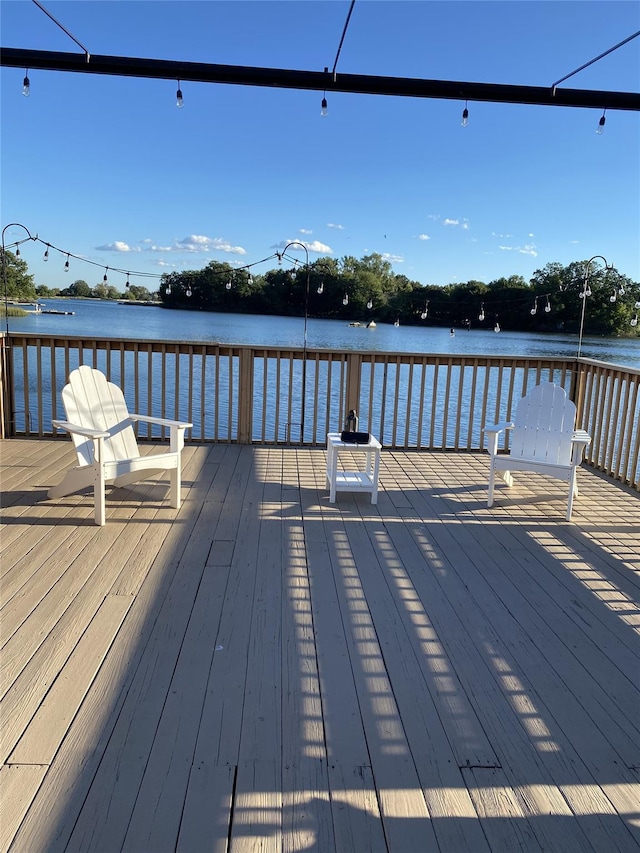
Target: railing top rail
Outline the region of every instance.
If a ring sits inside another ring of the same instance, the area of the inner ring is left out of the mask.
[[[87,348],[114,349],[121,345],[126,349],[142,348],[148,351],[190,352],[195,349],[207,354],[238,355],[242,351],[250,351],[257,357],[278,357],[285,353],[328,359],[337,353],[346,356],[358,353],[363,362],[390,362],[407,363],[416,359],[424,360],[428,364],[451,364],[456,365],[471,363],[481,366],[498,364],[522,367],[533,365],[572,369],[582,365],[603,369],[616,370],[640,376],[640,368],[585,358],[532,355],[454,353],[434,353],[395,351],[369,351],[344,349],[339,351],[332,348],[270,345],[266,346],[254,346],[246,344],[224,344],[213,341],[191,340],[168,340],[137,338],[90,337],[79,335],[58,335],[11,331],[7,334],[2,331],[2,336],[19,343],[34,341],[45,341],[50,345],[67,347],[79,344]]]

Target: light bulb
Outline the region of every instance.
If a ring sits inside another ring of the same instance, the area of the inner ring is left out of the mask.
[[[498,322],[497,321],[494,327],[494,332],[498,333],[501,331],[500,326]]]
[[[129,274],[127,274],[127,278],[126,281],[125,286],[127,289],[130,288]]]
[[[247,283],[248,281],[248,285],[252,285],[254,280],[253,281],[253,276],[249,272]]]
[[[637,325],[638,321],[638,316],[637,314],[631,319],[630,324],[633,328],[634,327]]]
[[[317,289],[317,292],[319,295],[323,294],[324,288],[324,283],[322,280],[321,282]]]
[[[550,313],[551,311],[551,306],[548,298],[544,309],[546,313]]]
[[[177,91],[176,92],[176,105],[179,109],[183,107],[183,94],[179,84]]]
[[[343,304],[344,306],[348,305],[349,301],[348,293],[347,295],[346,292],[343,298]]]
[[[371,298],[370,298],[367,303],[367,307],[368,309],[372,309],[373,306],[373,302]]]
[[[590,287],[587,287],[585,291],[585,296],[587,296],[588,297],[592,295],[592,291]]]
[[[103,277],[103,283],[107,284],[108,279],[107,272],[108,268],[109,267],[105,268],[105,273]]]
[[[636,301],[634,306],[636,309],[640,309],[640,300],[638,301]]]
[[[192,291],[190,287],[187,287],[186,294],[187,297],[191,297],[192,295]]]
[[[533,307],[531,308],[530,313],[531,315],[535,315],[537,312],[537,299],[534,303]]]
[[[15,256],[20,258],[21,254],[19,247],[17,247],[16,249]]]
[[[421,319],[423,320],[427,318],[427,312],[425,309],[421,314]]]
[[[226,288],[228,291],[231,290],[232,286],[231,280],[228,280],[226,284]]]
[[[614,291],[610,297],[609,296],[609,300],[611,303],[615,303],[617,298],[617,296],[615,290]]]
[[[25,76],[23,82],[22,94],[27,98],[30,94],[30,81],[28,76]]]
[[[47,245],[45,252],[43,256],[43,261],[46,262],[49,260],[49,246]]]
[[[485,317],[484,311],[481,309],[480,313],[478,317],[479,321],[484,321]]]
[[[325,118],[328,114],[328,107],[326,97],[323,97],[321,104],[321,116]]]
[[[468,126],[468,122],[469,112],[466,106],[465,107],[462,113],[462,119],[461,123],[462,127],[466,127]]]
[[[64,272],[67,273],[68,273],[70,268],[69,255],[67,255],[67,258],[64,267]]]
[[[626,291],[625,290],[624,285],[621,285],[619,288],[618,292],[620,295],[624,295]]]
[[[598,135],[602,135],[604,132],[605,125],[606,119],[604,113],[600,118],[596,132]]]
[[[166,295],[170,295],[171,293],[171,286],[169,285],[167,285],[165,292]]]

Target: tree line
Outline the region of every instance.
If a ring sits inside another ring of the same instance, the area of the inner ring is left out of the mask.
[[[358,259],[347,255],[341,259],[321,258],[307,265],[298,263],[256,274],[249,268],[237,269],[227,263],[211,261],[203,269],[163,274],[157,293],[132,283],[123,293],[104,281],[91,288],[85,280],[77,280],[62,291],[35,284],[25,261],[7,250],[3,259],[4,296],[12,300],[34,301],[40,297],[65,296],[111,299],[157,300],[166,308],[274,315],[303,316],[350,321],[442,326],[471,329],[499,327],[506,330],[545,332],[578,332],[582,313],[587,261],[576,261],[565,266],[554,261],[535,271],[529,282],[517,274],[486,283],[475,280],[443,286],[426,285],[393,272],[391,264],[377,253]],[[584,334],[637,336],[640,332],[640,285],[616,270],[594,265],[590,266],[588,308],[584,313]]]

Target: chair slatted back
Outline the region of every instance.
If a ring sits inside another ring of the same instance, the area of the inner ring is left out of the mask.
[[[68,422],[84,427],[109,432],[109,437],[104,440],[105,461],[114,461],[137,458],[140,454],[123,393],[117,385],[107,381],[103,373],[86,365],[82,365],[70,373],[68,384],[64,387],[61,396]],[[76,434],[72,434],[80,465],[93,464],[93,444],[91,440]]]
[[[576,410],[574,403],[568,398],[563,388],[547,381],[538,385],[530,391],[528,395],[520,400],[516,408],[515,425],[511,432],[510,455],[516,458],[561,465],[570,465],[572,446],[571,441],[575,426]]]

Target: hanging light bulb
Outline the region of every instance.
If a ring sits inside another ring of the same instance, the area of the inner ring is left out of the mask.
[[[186,295],[187,297],[191,297],[192,295],[192,291],[190,287],[188,286],[186,290]]]
[[[467,127],[468,125],[469,112],[467,106],[468,101],[465,101],[465,106],[462,113],[462,119],[461,123],[462,127]]]
[[[28,97],[30,94],[30,81],[28,75],[28,68],[25,71],[25,76],[23,80],[23,85],[22,92],[23,96]]]
[[[108,281],[108,277],[107,272],[109,268],[108,267],[105,267],[105,273],[103,277],[103,283],[105,283],[105,285]]]
[[[127,273],[127,277],[125,285],[125,286],[128,290],[130,287],[130,283],[129,279],[130,275],[131,274]]]
[[[481,303],[481,307],[480,312],[478,317],[479,321],[484,321],[485,317],[483,303]]]
[[[636,301],[634,306],[636,309],[640,309],[640,300]]]
[[[327,101],[326,97],[323,97],[321,104],[321,116],[323,117],[327,117],[328,115],[328,108]]]
[[[17,258],[21,256],[21,254],[19,246],[16,249],[15,255]]]
[[[165,293],[166,295],[170,295],[171,293],[171,285],[167,285],[166,288]]]
[[[323,294],[324,288],[324,281],[322,278],[321,281],[318,287],[317,288],[317,292],[319,295]]]
[[[496,321],[494,327],[494,331],[495,333],[499,333],[501,330],[500,325],[496,316]]]
[[[347,293],[345,293],[342,302],[344,306],[348,305],[349,301],[349,298]]]
[[[606,120],[605,115],[606,109],[599,120],[598,126],[596,130],[596,134],[601,135],[605,132],[604,131]]]
[[[64,272],[67,273],[69,272],[70,267],[69,254],[67,254],[67,258],[65,263],[64,266]]]
[[[537,312],[537,296],[534,301],[533,307],[531,308],[530,313],[531,315],[535,315]]]
[[[371,298],[372,297],[370,297],[367,303],[367,309],[371,310],[373,306],[373,302]]]
[[[428,314],[428,306],[429,302],[427,301],[423,310],[421,314],[421,319],[423,320],[427,318]]]
[[[180,80],[178,80],[178,88],[176,92],[176,105],[179,109],[183,107],[183,95],[182,91],[180,87]]]
[[[549,297],[547,297],[547,299],[546,304],[544,309],[546,313],[550,313],[551,311],[551,307],[549,299]]]
[[[618,291],[619,295],[624,295],[626,291],[625,290],[623,283],[619,288]]]
[[[231,280],[228,280],[226,284],[226,289],[227,291],[231,290],[232,286],[232,284]]]
[[[611,303],[615,303],[617,299],[617,295],[615,289],[612,294],[609,298],[609,300]]]
[[[250,287],[253,284],[254,280],[252,275],[249,271],[247,282]]]
[[[47,244],[46,247],[46,249],[43,256],[43,260],[44,262],[48,262],[49,258],[49,244]]]
[[[631,319],[630,324],[633,327],[637,326],[638,322],[638,317],[637,312],[634,317]]]

